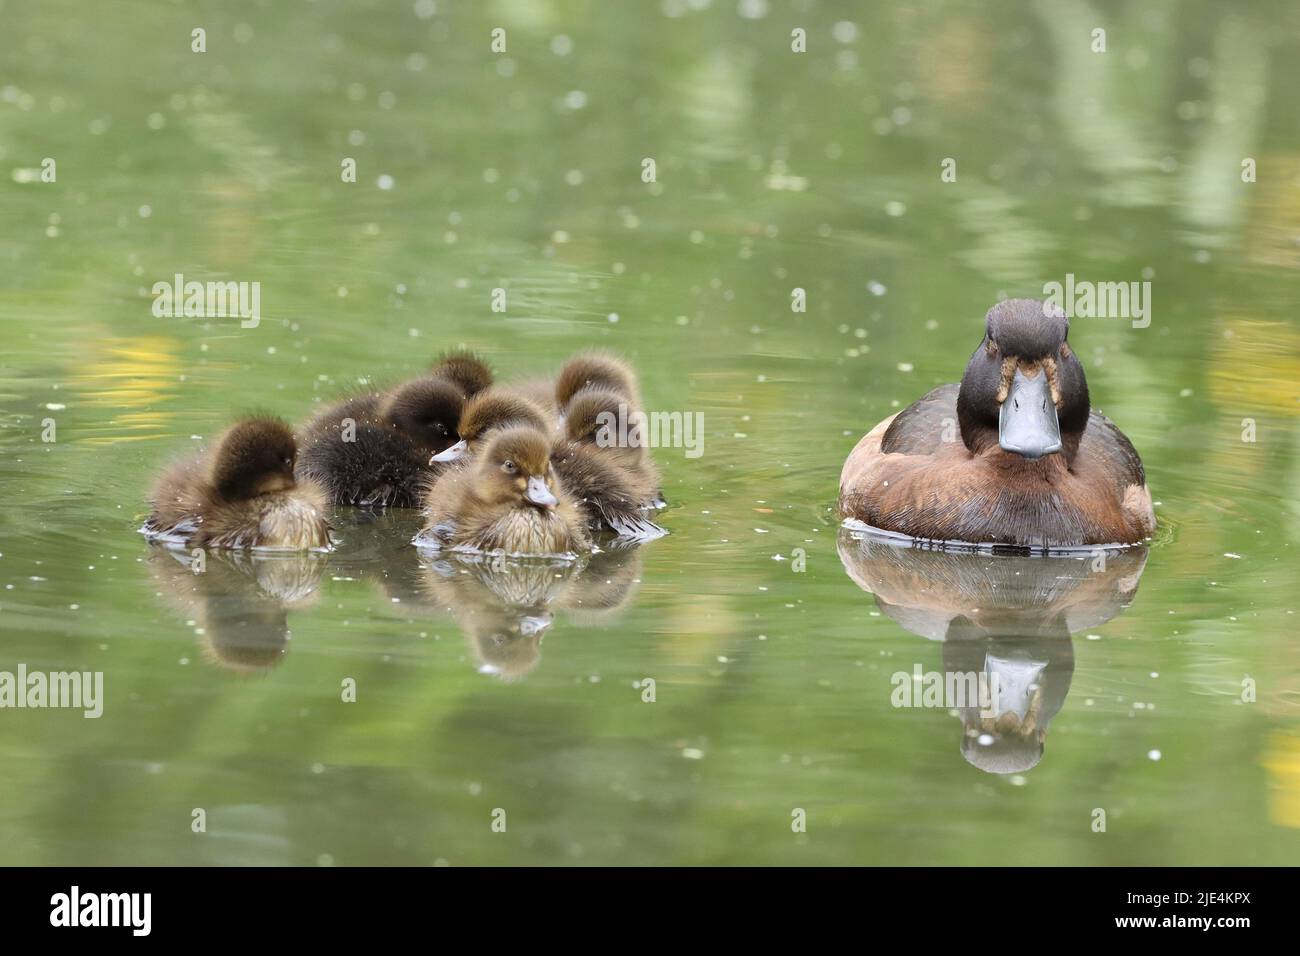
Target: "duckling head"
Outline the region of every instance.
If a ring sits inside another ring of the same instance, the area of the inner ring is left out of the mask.
[[[984,336],[967,365],[959,390],[957,409],[963,442],[976,455],[997,444],[1005,451],[1032,460],[1059,452],[1072,459],[1088,420],[1090,406],[1084,368],[1067,343],[1069,323],[1062,309],[1050,303],[1032,299],[1013,299],[999,303],[988,311]]]
[[[507,392],[488,390],[475,396],[465,404],[457,426],[458,442],[431,457],[430,463],[455,461],[471,453],[490,433],[516,425],[527,425],[544,432],[548,426],[542,411],[533,403],[522,397]]]
[[[559,408],[565,410],[576,393],[588,387],[597,387],[611,390],[624,396],[625,400],[636,402],[638,391],[636,376],[627,364],[609,354],[598,352],[588,352],[572,357],[560,371],[556,381],[556,401]]]
[[[277,418],[258,417],[240,421],[227,430],[219,442],[213,459],[211,481],[218,494],[228,501],[243,501],[265,494],[289,490],[295,487],[294,468],[297,452],[295,440],[290,426]]]
[[[620,420],[627,421],[630,413],[628,396],[618,391],[605,387],[592,386],[583,388],[573,395],[566,410],[565,421],[565,434],[568,441],[602,444],[601,434],[608,436]]]
[[[457,440],[456,428],[465,402],[465,393],[459,386],[449,380],[435,377],[424,377],[404,384],[387,396],[380,409],[380,418],[423,448],[441,451]]]
[[[443,354],[433,366],[430,373],[434,377],[444,379],[458,386],[467,397],[471,397],[488,388],[493,383],[493,373],[487,364],[477,355],[465,350],[455,350]]]
[[[551,444],[545,432],[530,426],[514,426],[496,433],[485,448],[477,474],[476,493],[488,503],[546,510],[554,508],[559,502],[555,492],[558,486],[551,460]]]

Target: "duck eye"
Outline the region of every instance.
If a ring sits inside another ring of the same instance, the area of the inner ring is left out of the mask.
[[[517,472],[517,467],[514,462],[510,460],[506,460],[502,466],[503,470],[509,474],[513,474]]]

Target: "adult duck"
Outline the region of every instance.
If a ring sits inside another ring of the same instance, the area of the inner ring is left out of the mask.
[[[999,303],[986,313],[984,337],[968,362],[960,385],[941,385],[904,410],[880,423],[859,441],[844,464],[840,481],[839,514],[879,529],[922,539],[1043,549],[1139,543],[1154,531],[1155,517],[1142,463],[1130,440],[1108,418],[1091,409],[1083,366],[1068,344],[1069,320],[1058,307],[1034,299],[1015,299]]]

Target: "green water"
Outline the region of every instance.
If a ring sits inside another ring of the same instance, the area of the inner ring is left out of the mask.
[[[1300,12],[1290,3],[972,4],[493,2],[80,3],[0,0],[0,669],[103,671],[103,717],[67,710],[0,710],[0,862],[9,864],[1292,863],[1300,849],[1300,642],[1296,639],[1300,249]],[[252,563],[213,557],[200,575],[136,534],[156,469],[249,408],[298,420],[348,387],[413,375],[439,350],[462,343],[484,352],[504,378],[547,372],[584,345],[615,348],[636,363],[651,408],[704,414],[703,455],[661,447],[668,538],[573,569],[437,567],[407,545],[416,516],[338,514],[338,551],[311,561]],[[1162,528],[1149,552],[1107,566],[943,564],[841,537],[833,511],[841,462],[862,432],[938,383],[956,380],[998,295],[1034,294],[1065,278],[1151,282],[1151,323],[1076,318],[1071,334],[1094,399],[1141,450]],[[892,674],[1022,651],[1048,667],[1052,715],[1041,761],[1024,773],[987,774],[962,759],[962,723],[945,709],[894,708]],[[261,282],[261,321],[154,317],[150,288],[173,277]],[[958,613],[992,580],[1029,604],[959,646],[914,633]],[[492,28],[506,28],[507,53],[489,50]],[[190,52],[193,28],[206,29],[207,53]],[[1107,53],[1089,49],[1096,26],[1107,28]],[[807,30],[807,53],[791,52],[793,28]],[[341,182],[343,159],[356,159],[357,182]]]

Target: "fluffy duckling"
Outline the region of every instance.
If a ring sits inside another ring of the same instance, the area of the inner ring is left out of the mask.
[[[622,395],[631,407],[643,408],[636,375],[628,364],[607,353],[593,351],[577,354],[566,363],[557,376],[555,386],[555,403],[561,414],[567,415],[571,399],[581,390],[592,387],[606,389]]]
[[[488,387],[492,373],[482,361],[468,353],[451,353],[442,359],[428,375],[403,384],[387,392],[352,396],[317,414],[302,430],[302,452],[298,473],[317,480],[328,489],[331,499],[338,504],[389,507],[413,507],[419,504],[428,477],[430,457],[458,441],[456,428],[467,399]]]
[[[493,373],[483,360],[472,352],[464,351],[451,351],[441,356],[431,369],[430,376],[447,380],[458,386],[468,399],[489,388],[493,383]]]
[[[432,456],[430,463],[442,463],[467,460],[493,432],[513,426],[524,425],[546,432],[550,426],[544,412],[528,399],[514,393],[496,389],[492,389],[477,394],[465,404],[456,428],[459,439],[455,444]]]
[[[455,550],[523,556],[554,556],[589,549],[590,543],[579,514],[559,481],[550,459],[551,443],[545,432],[530,426],[516,426],[494,433],[472,467],[451,470],[443,474],[429,489],[425,505],[430,524],[415,538],[416,545],[451,548]]]
[[[613,393],[622,397],[629,411],[644,409],[637,377],[629,364],[605,352],[592,351],[577,354],[562,368],[556,379],[554,400],[562,421],[574,416],[578,419],[580,428],[594,427],[589,424],[588,415],[594,416],[598,411],[609,411],[617,416],[619,404],[608,402],[607,393]],[[648,503],[656,509],[667,507],[655,473],[655,493]],[[641,456],[648,464],[649,454],[643,451]],[[602,406],[592,410],[591,403],[598,403]]]
[[[628,442],[620,444],[609,431],[610,415],[617,422],[621,404],[626,418],[627,397],[622,393],[603,387],[587,386],[571,396],[565,421],[565,437],[553,453],[554,466],[566,488],[578,503],[591,529],[610,528],[620,536],[648,540],[667,534],[665,530],[645,517],[644,511],[654,507],[658,494],[659,478],[641,434],[630,430]]]
[[[298,550],[330,546],[330,526],[326,517],[327,495],[318,484],[306,478],[295,479],[296,444],[290,427],[278,419],[261,417],[242,420],[226,431],[211,450],[177,462],[164,471],[151,493],[152,512],[143,529],[148,535],[203,548],[244,548]]]

